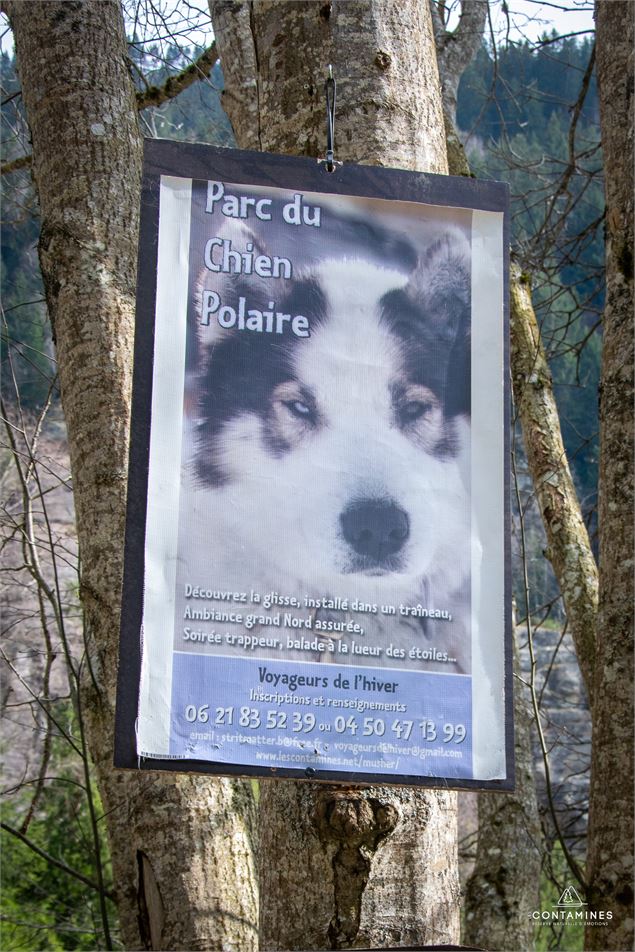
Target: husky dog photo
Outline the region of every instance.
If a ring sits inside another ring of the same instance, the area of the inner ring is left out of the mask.
[[[209,183],[194,184],[192,204],[190,290],[177,578],[176,650],[302,661],[321,661],[460,673],[471,671],[471,577],[475,550],[470,515],[470,397],[471,261],[469,212],[439,208],[416,218],[406,203],[341,198]],[[208,593],[204,604],[191,595],[196,590]]]
[[[142,206],[133,420],[122,640],[121,689],[126,766],[141,756],[160,766],[269,775],[459,785],[512,784],[511,691],[506,309],[508,198],[504,185],[394,170],[343,166],[334,174],[308,159],[149,142]]]

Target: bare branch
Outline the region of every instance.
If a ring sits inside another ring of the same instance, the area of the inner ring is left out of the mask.
[[[141,111],[151,106],[156,107],[174,98],[198,80],[209,76],[218,59],[216,44],[214,41],[198,58],[177,74],[169,76],[165,83],[161,86],[149,86],[142,91],[137,93],[137,109]]]
[[[12,93],[2,100],[1,106],[3,107],[21,95],[21,90],[18,89]]]
[[[2,829],[16,837],[38,855],[42,857],[47,862],[83,883],[90,888],[98,893],[102,892],[98,885],[78,871],[57,859],[35,844],[32,840],[16,829],[3,821],[0,825]],[[104,890],[103,895],[114,901],[114,896],[112,892],[108,890]]]
[[[10,160],[0,166],[0,173],[3,175],[7,175],[24,168],[30,167],[32,159],[32,157],[30,154],[24,155],[12,160]]]
[[[542,228],[536,237],[538,239],[541,233],[549,227],[559,198],[564,194],[568,195],[568,202],[564,212],[558,216],[558,228],[562,229],[567,219],[567,214],[574,200],[572,196],[568,194],[568,188],[571,179],[578,169],[575,142],[576,129],[581,115],[583,106],[588,92],[595,64],[595,45],[594,43],[580,88],[577,100],[573,108],[573,112],[568,134],[568,162],[558,186],[552,195]]]
[[[528,461],[548,540],[547,555],[553,566],[564,599],[567,615],[590,705],[593,701],[593,676],[595,652],[595,626],[598,602],[598,579],[597,568],[573,483],[562,439],[550,373],[532,303],[528,280],[522,276],[517,265],[513,266],[511,285],[511,367],[515,401],[522,426]]]

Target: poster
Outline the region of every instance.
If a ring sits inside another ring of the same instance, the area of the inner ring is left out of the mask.
[[[505,436],[506,431],[505,256],[507,195],[504,186],[412,173],[345,167],[330,175],[316,162],[209,148],[152,142],[147,149],[140,259],[133,421],[117,738],[119,765],[452,786],[509,786],[512,775]]]

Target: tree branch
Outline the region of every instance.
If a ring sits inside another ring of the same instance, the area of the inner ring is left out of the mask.
[[[591,707],[593,703],[593,677],[595,654],[595,629],[598,605],[598,572],[570,471],[562,438],[557,407],[553,393],[551,376],[532,303],[529,282],[513,264],[511,276],[511,367],[514,396],[522,427],[527,458],[548,541],[547,555],[552,564],[562,594],[579,664]]]
[[[7,161],[0,166],[0,172],[2,175],[9,174],[24,168],[30,167],[32,159],[32,156],[29,154],[20,156],[15,159]]]
[[[42,857],[47,862],[83,883],[95,891],[102,892],[97,884],[81,873],[57,859],[47,852],[38,846],[30,839],[18,830],[3,822],[0,825],[2,829],[16,837],[38,855]],[[103,893],[106,897],[114,901],[114,896],[110,890],[104,890]]]
[[[595,42],[581,83],[577,100],[573,107],[572,118],[568,133],[568,162],[557,187],[552,194],[546,215],[540,231],[544,232],[549,228],[552,217],[556,209],[558,201],[562,195],[567,194],[568,200],[566,209],[559,217],[559,231],[563,228],[568,213],[574,200],[568,192],[568,188],[572,177],[577,171],[577,157],[575,147],[575,137],[578,124],[590,85],[595,65]]]
[[[198,58],[179,73],[169,77],[162,86],[150,86],[136,94],[136,101],[138,112],[151,106],[156,107],[175,98],[186,89],[201,78],[209,76],[218,59],[217,50],[215,40]],[[32,156],[28,154],[6,162],[0,166],[0,174],[6,175],[31,166]]]
[[[208,0],[211,19],[223,59],[226,86],[223,105],[230,121],[239,148],[262,151],[259,76],[257,43],[253,27],[254,10],[252,3],[229,0]],[[298,102],[294,119],[298,120],[297,109],[304,106],[304,102]]]
[[[157,107],[177,96],[195,82],[203,77],[208,77],[218,59],[217,47],[215,40],[198,58],[179,73],[169,77],[162,86],[150,86],[146,89],[136,93],[137,109],[141,111],[151,106]]]
[[[442,88],[444,112],[455,122],[458,86],[461,76],[475,55],[481,43],[486,21],[488,5],[486,0],[462,0],[459,24],[454,31],[446,30],[435,0],[430,0],[430,5],[434,30],[438,69]]]
[[[529,281],[514,263],[510,276],[511,316],[511,370],[514,399],[521,423],[528,464],[537,497],[548,542],[547,556],[551,562],[563,599],[590,707],[594,704],[593,677],[595,657],[595,630],[598,608],[598,571],[566,456],[550,372],[532,302]],[[470,175],[469,165],[462,149],[452,150],[448,141],[449,173],[456,175]]]

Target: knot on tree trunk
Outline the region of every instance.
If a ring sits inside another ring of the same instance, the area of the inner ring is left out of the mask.
[[[332,855],[335,912],[330,923],[328,934],[332,949],[349,948],[358,935],[363,894],[368,882],[374,855],[380,843],[393,832],[399,820],[399,813],[395,805],[360,792],[327,791],[318,798],[313,819],[319,838]]]
[[[395,806],[371,797],[365,797],[361,794],[330,792],[320,797],[316,806],[314,822],[322,842],[332,841],[358,848],[364,846],[375,852],[380,841],[393,831],[400,817]]]

